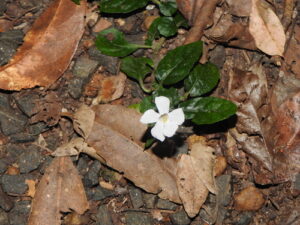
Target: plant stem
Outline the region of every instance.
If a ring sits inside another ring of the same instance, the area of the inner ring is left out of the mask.
[[[141,79],[139,79],[139,84],[142,90],[147,93],[151,93],[152,91],[144,86],[143,80]]]
[[[190,93],[188,92],[186,92],[181,98],[180,100],[183,101],[187,100],[187,98],[188,98]]]
[[[137,47],[142,48],[148,48],[149,49],[153,47],[149,45],[136,45]]]
[[[160,5],[162,3],[158,0],[150,0],[155,4]]]

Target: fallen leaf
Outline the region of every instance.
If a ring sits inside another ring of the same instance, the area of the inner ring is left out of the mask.
[[[229,7],[229,11],[232,15],[240,17],[248,17],[250,14],[251,10],[251,6],[252,2],[248,0],[226,0],[227,3]]]
[[[56,0],[53,4],[49,6],[43,14],[36,20],[31,29],[25,36],[23,45],[19,48],[17,53],[10,62],[10,63],[0,68],[0,88],[7,90],[19,90],[27,88],[31,88],[37,86],[49,86],[59,78],[67,68],[76,49],[79,41],[84,31],[84,26],[85,4],[82,0],[80,6],[69,0]]]
[[[263,1],[259,0],[252,0],[252,6],[250,15],[249,26],[249,30],[255,41],[257,48],[269,55],[276,55],[283,56],[284,50],[286,39],[284,29],[278,17],[271,8],[269,4]]]
[[[92,109],[85,105],[81,105],[74,115],[73,121],[73,125],[74,129],[80,136],[84,138],[88,137],[91,132],[94,123],[95,117],[95,113]]]
[[[253,186],[249,186],[234,196],[234,199],[235,203],[234,207],[236,210],[240,210],[245,211],[245,210],[249,211],[253,211],[258,210],[262,207],[265,201],[264,197],[260,190],[256,188]]]
[[[36,181],[34,180],[30,180],[26,179],[25,182],[26,183],[28,187],[28,192],[27,190],[26,196],[28,196],[32,198],[35,196],[36,191],[35,184],[36,186]]]
[[[81,178],[69,157],[56,157],[47,169],[39,184],[34,198],[32,204],[31,212],[29,218],[28,225],[57,225],[61,224],[62,212],[69,212],[73,210],[82,215],[88,208],[88,204]]]
[[[217,155],[215,164],[214,169],[214,175],[216,176],[220,176],[225,170],[227,166],[227,162],[225,157],[223,156],[218,156]]]
[[[209,192],[216,193],[216,189],[214,177],[213,173],[214,161],[214,154],[213,156],[214,149],[210,147],[203,141],[198,141],[190,146],[191,150],[190,155],[181,155],[178,161],[177,176],[177,185],[180,197],[184,206],[185,210],[190,217],[196,216],[199,212],[201,207],[205,201],[207,197]]]
[[[98,105],[92,108],[96,114],[96,119],[92,131],[86,141],[92,147],[98,152],[96,153],[105,160],[107,165],[115,169],[120,172],[124,173],[124,176],[130,180],[136,185],[149,192],[158,194],[161,198],[168,199],[175,202],[180,203],[181,201],[179,197],[175,178],[177,165],[175,159],[168,159],[170,158],[161,159],[149,151],[144,151],[143,147],[143,143],[141,140],[147,128],[147,126],[139,121],[141,114],[132,109],[117,105]]]

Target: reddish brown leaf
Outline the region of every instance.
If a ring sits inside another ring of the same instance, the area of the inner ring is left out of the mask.
[[[69,212],[73,210],[80,214],[84,213],[88,208],[88,202],[86,198],[84,188],[80,177],[70,158],[66,157],[56,157],[47,169],[39,184],[33,200],[31,211],[28,223],[28,225],[57,225],[61,224],[61,212]]]
[[[153,154],[149,151],[145,151],[141,146],[142,144],[141,139],[147,129],[147,126],[139,122],[141,115],[137,112],[135,110],[116,105],[98,105],[93,108],[96,114],[95,122],[92,131],[87,139],[87,143],[96,150],[99,156],[100,156],[106,161],[107,165],[119,171],[124,173],[124,176],[140,187],[149,192],[158,193],[161,198],[169,199],[169,200],[180,203],[175,177],[177,165],[175,159],[161,159]]]
[[[0,68],[0,88],[7,90],[19,90],[36,86],[49,86],[58,79],[67,68],[76,49],[84,30],[85,3],[82,0],[80,5],[77,5],[70,0],[55,0],[55,2],[36,20],[31,29],[26,35],[24,39],[24,44],[19,48],[17,53],[8,65]]]

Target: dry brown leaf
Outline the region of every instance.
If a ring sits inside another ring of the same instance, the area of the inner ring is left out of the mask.
[[[253,3],[249,0],[226,0],[226,1],[229,6],[229,10],[230,14],[240,17],[246,17],[250,15],[251,9],[251,3]]]
[[[277,55],[282,56],[284,52],[284,48],[286,40],[284,29],[279,19],[272,9],[268,3],[260,0],[252,0],[252,6],[250,16],[249,26],[249,30],[251,34],[254,38],[257,48],[269,55]]]
[[[73,122],[74,129],[81,137],[86,138],[90,133],[92,129],[94,123],[95,117],[95,113],[92,109],[85,105],[81,105],[74,115]]]
[[[56,157],[47,169],[38,186],[32,205],[31,212],[29,218],[28,225],[57,225],[61,224],[61,212],[69,212],[73,210],[80,214],[84,213],[88,208],[88,203],[82,182],[80,177],[70,158],[66,157]]]
[[[19,90],[36,86],[49,86],[58,79],[67,68],[76,49],[79,41],[84,31],[84,26],[85,4],[82,0],[80,5],[77,5],[73,2],[69,0],[56,0],[35,22],[30,30],[26,35],[24,39],[24,44],[19,48],[17,53],[8,65],[0,68],[0,88],[7,90]]]
[[[96,112],[96,117],[92,132],[91,132],[87,140],[88,145],[94,148],[101,157],[105,160],[107,165],[119,171],[124,173],[124,176],[140,187],[149,192],[158,194],[161,198],[167,199],[179,203],[181,202],[178,193],[175,176],[177,167],[175,159],[161,159],[149,151],[145,151],[141,146],[142,144],[141,139],[148,127],[139,121],[141,114],[132,109],[116,105],[99,105],[92,108]]]
[[[190,217],[196,216],[199,212],[201,207],[205,201],[207,197],[209,192],[216,193],[215,179],[214,178],[213,172],[215,161],[214,162],[215,156],[213,155],[214,149],[209,146],[202,140],[192,144],[191,149],[190,155],[181,155],[178,162],[177,177],[177,185],[180,197],[183,203],[185,210]]]

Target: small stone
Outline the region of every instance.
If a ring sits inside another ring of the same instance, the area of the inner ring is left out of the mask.
[[[172,210],[176,210],[176,209],[178,205],[170,201],[162,199],[158,199],[158,201],[156,205],[157,208],[161,209]]]
[[[27,92],[29,93],[19,94],[15,96],[14,97],[14,98],[18,106],[21,110],[23,112],[29,117],[30,117],[37,113],[37,111],[36,104],[39,99],[39,97],[37,93],[31,92]]]
[[[5,172],[6,171],[8,167],[8,163],[7,163],[6,159],[2,158],[1,160],[0,158],[0,174]]]
[[[9,162],[9,164],[15,162],[19,155],[22,154],[25,149],[24,147],[19,145],[10,143],[5,146],[5,150],[10,158],[14,160],[13,161]]]
[[[1,209],[0,210],[0,224],[3,225],[10,225],[9,220],[8,213],[7,213]]]
[[[95,160],[91,165],[89,168],[88,172],[86,173],[84,177],[83,182],[86,187],[91,187],[97,185],[99,182],[99,174],[101,167],[101,163],[99,161]]]
[[[184,210],[181,210],[175,213],[170,215],[170,218],[173,224],[176,225],[189,225],[191,221]]]
[[[80,78],[87,78],[97,69],[98,65],[98,61],[93,60],[88,57],[89,56],[84,55],[82,56],[80,56],[76,61],[73,69],[73,73],[75,77]]]
[[[16,204],[14,208],[9,212],[9,217],[10,225],[25,225],[27,224],[27,220],[30,210],[31,204],[30,206],[31,201],[18,201],[20,202],[16,202]]]
[[[242,213],[238,216],[237,221],[233,224],[238,225],[247,225],[251,224],[253,216],[253,212],[244,212]]]
[[[80,98],[83,90],[84,84],[87,82],[83,79],[77,78],[72,78],[74,79],[70,80],[68,87],[68,91],[72,98],[76,99]]]
[[[155,204],[157,200],[157,195],[152,194],[148,193],[143,193],[143,197],[145,205],[145,207],[149,209],[153,209],[155,206]]]
[[[263,205],[265,201],[264,197],[260,190],[253,186],[249,186],[234,196],[234,198],[235,202],[234,207],[236,210],[246,211],[254,211],[260,209]]]
[[[126,212],[125,215],[126,225],[153,225],[154,223],[152,218],[150,214],[147,214],[139,212]]]
[[[109,197],[114,196],[114,192],[110,190],[105,189],[99,186],[98,187],[91,189],[87,189],[87,192],[86,190],[88,200],[99,201],[100,201]]]
[[[40,134],[48,129],[47,125],[43,122],[40,122],[33,124],[28,127],[28,131],[30,135],[36,136]]]
[[[80,174],[81,175],[83,176],[88,172],[89,168],[89,164],[88,166],[89,160],[88,156],[84,155],[80,157],[77,164],[77,169]]]
[[[33,135],[28,133],[20,132],[22,133],[12,134],[10,137],[10,141],[13,143],[24,143],[33,142],[37,139],[37,135]]]
[[[100,63],[98,64],[102,66],[111,74],[116,75],[118,72],[119,63],[120,61],[118,57],[114,57],[105,55],[100,52],[94,45],[93,47],[92,47],[88,49],[88,53],[91,59],[96,60]]]
[[[5,192],[9,194],[24,194],[27,190],[27,185],[25,182],[25,176],[21,175],[8,175],[4,174],[1,179],[1,183],[4,191]]]
[[[21,173],[28,173],[37,168],[38,168],[42,161],[42,156],[38,147],[31,145],[18,157],[18,163],[20,170]]]
[[[98,209],[96,216],[96,225],[113,225],[113,224],[109,210],[108,210],[106,205],[101,205]]]
[[[217,156],[215,160],[215,162],[214,171],[213,171],[215,176],[220,176],[225,170],[227,166],[227,162],[225,157],[223,156]]]
[[[133,207],[133,208],[137,209],[143,206],[144,204],[142,196],[142,191],[140,189],[130,186],[129,189],[129,193],[130,197]]]
[[[3,210],[8,211],[12,208],[14,204],[13,203],[11,199],[4,193],[0,185],[0,206]]]

